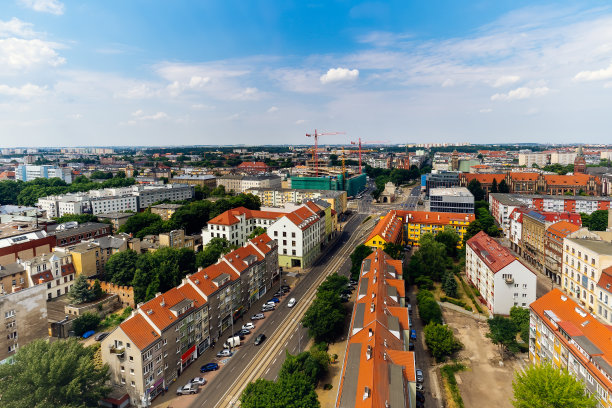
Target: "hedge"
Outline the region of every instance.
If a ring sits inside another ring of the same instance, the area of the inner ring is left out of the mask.
[[[458,299],[453,298],[444,296],[443,296],[439,299],[443,302],[446,302],[451,303],[464,308],[464,309],[468,311],[472,311],[472,307],[468,305],[464,302]]]
[[[466,367],[463,364],[457,363],[445,365],[441,369],[441,375],[448,383],[453,401],[455,402],[456,406],[460,408],[464,408],[464,404],[458,388],[457,382],[455,377],[455,373],[461,371],[465,370]]]

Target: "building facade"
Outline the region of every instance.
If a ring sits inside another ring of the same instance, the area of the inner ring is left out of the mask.
[[[430,206],[429,210],[433,212],[469,213],[474,213],[474,196],[466,187],[451,187],[449,188],[434,188],[429,191],[430,202]]]
[[[427,233],[436,234],[442,231],[446,228],[451,228],[455,230],[459,236],[458,248],[463,245],[463,239],[468,227],[469,223],[475,220],[475,215],[467,213],[427,212],[429,211],[397,211],[398,215],[403,219],[406,226],[407,242],[418,247],[420,238]]]
[[[239,207],[227,211],[208,221],[207,226],[202,229],[202,239],[204,247],[214,238],[223,238],[229,241],[233,245],[242,245],[246,242],[249,235],[258,227],[264,228],[268,228],[278,219],[286,214],[283,212],[278,212],[251,210],[244,207]]]
[[[47,179],[52,178],[59,178],[63,181],[69,184],[72,183],[72,169],[67,167],[59,167],[48,165],[34,165],[27,164],[23,165],[19,165],[15,170],[15,179],[20,180],[25,182],[34,180],[38,178],[43,178]]]

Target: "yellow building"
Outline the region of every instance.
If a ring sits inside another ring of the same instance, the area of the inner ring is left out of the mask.
[[[176,211],[184,205],[179,204],[175,204],[168,203],[162,204],[155,205],[151,207],[150,212],[154,214],[160,215],[161,219],[166,221],[169,220]]]
[[[77,276],[83,274],[88,277],[101,274],[103,273],[103,268],[104,264],[102,257],[100,246],[97,244],[89,242],[83,242],[73,246],[65,247],[58,247],[54,250],[69,253],[72,257],[72,262]]]
[[[583,383],[587,393],[593,395],[599,402],[598,407],[608,408],[612,407],[612,345],[610,339],[610,329],[596,319],[571,299],[558,289],[554,289],[530,304],[529,359],[534,364],[549,363],[558,368],[567,370],[570,374]]]
[[[310,200],[320,199],[328,202],[333,210],[339,213],[344,213],[347,209],[347,195],[346,191],[327,190],[313,190],[299,189],[277,188],[251,188],[245,192],[255,195],[260,198],[262,206],[267,207],[282,207],[287,203],[303,203]]]
[[[432,212],[422,211],[398,211],[398,214],[404,218],[407,229],[407,242],[413,245],[417,245],[422,235],[427,233],[436,234],[444,230],[445,227],[453,228],[461,237],[457,247],[461,247],[463,243],[463,238],[467,230],[469,223],[475,220],[474,214],[462,213]]]
[[[366,240],[365,245],[373,249],[377,248],[384,249],[385,244],[390,243],[397,244],[401,244],[404,242],[403,237],[403,218],[398,215],[398,211],[394,210],[391,210],[383,217],[379,221]]]

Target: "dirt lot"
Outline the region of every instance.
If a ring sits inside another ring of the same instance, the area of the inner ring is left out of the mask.
[[[456,376],[465,407],[475,407],[482,406],[485,401],[487,406],[494,406],[498,408],[512,408],[511,400],[512,396],[512,380],[514,376],[514,371],[525,364],[524,359],[527,355],[521,355],[511,360],[505,360],[503,366],[500,366],[500,357],[497,347],[486,336],[488,328],[487,322],[480,322],[458,312],[442,308],[445,321],[453,330],[458,338],[463,344],[464,348],[459,355],[459,359],[469,368],[465,371],[459,372]]]

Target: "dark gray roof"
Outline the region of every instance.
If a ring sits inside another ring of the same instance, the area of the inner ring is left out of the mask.
[[[601,356],[594,356],[593,359],[599,367],[605,371],[608,375],[612,377],[612,366]]]
[[[391,315],[387,317],[387,325],[389,330],[391,331],[398,332],[400,331],[400,327],[399,320],[396,316]]]
[[[355,307],[355,314],[353,324],[353,330],[358,329],[362,329],[364,324],[365,307],[365,303],[358,303]]]
[[[398,293],[396,288],[393,286],[387,286],[387,295],[391,297],[398,297]]]
[[[56,238],[59,239],[72,236],[76,234],[91,232],[95,231],[102,228],[110,228],[109,224],[88,222],[88,223],[81,224],[76,227],[65,230],[55,232]]]
[[[342,383],[342,390],[339,407],[342,408],[354,408],[356,403],[359,372],[362,345],[359,343],[351,343],[349,346],[347,362],[346,363],[345,374]]]
[[[170,306],[170,310],[175,312],[179,313],[181,309],[185,309],[190,307],[192,303],[192,300],[188,299],[183,299],[183,300],[171,307]]]
[[[395,408],[406,407],[407,395],[404,382],[402,366],[397,365],[392,363],[388,365],[389,375],[389,399],[390,407]]]
[[[393,275],[394,277],[396,274],[396,269],[392,266],[394,265],[386,264],[386,272]]]
[[[21,264],[17,263],[11,263],[4,265],[0,265],[0,277],[3,277],[15,274],[16,273],[24,272],[26,270],[25,269]]]
[[[585,336],[575,336],[577,337],[572,337],[573,340],[591,356],[598,355],[602,354],[603,352]]]
[[[368,286],[369,282],[369,278],[362,278],[360,282],[359,289],[359,297],[367,295]]]
[[[370,271],[371,265],[371,259],[365,259],[362,264],[362,274],[364,274]]]

